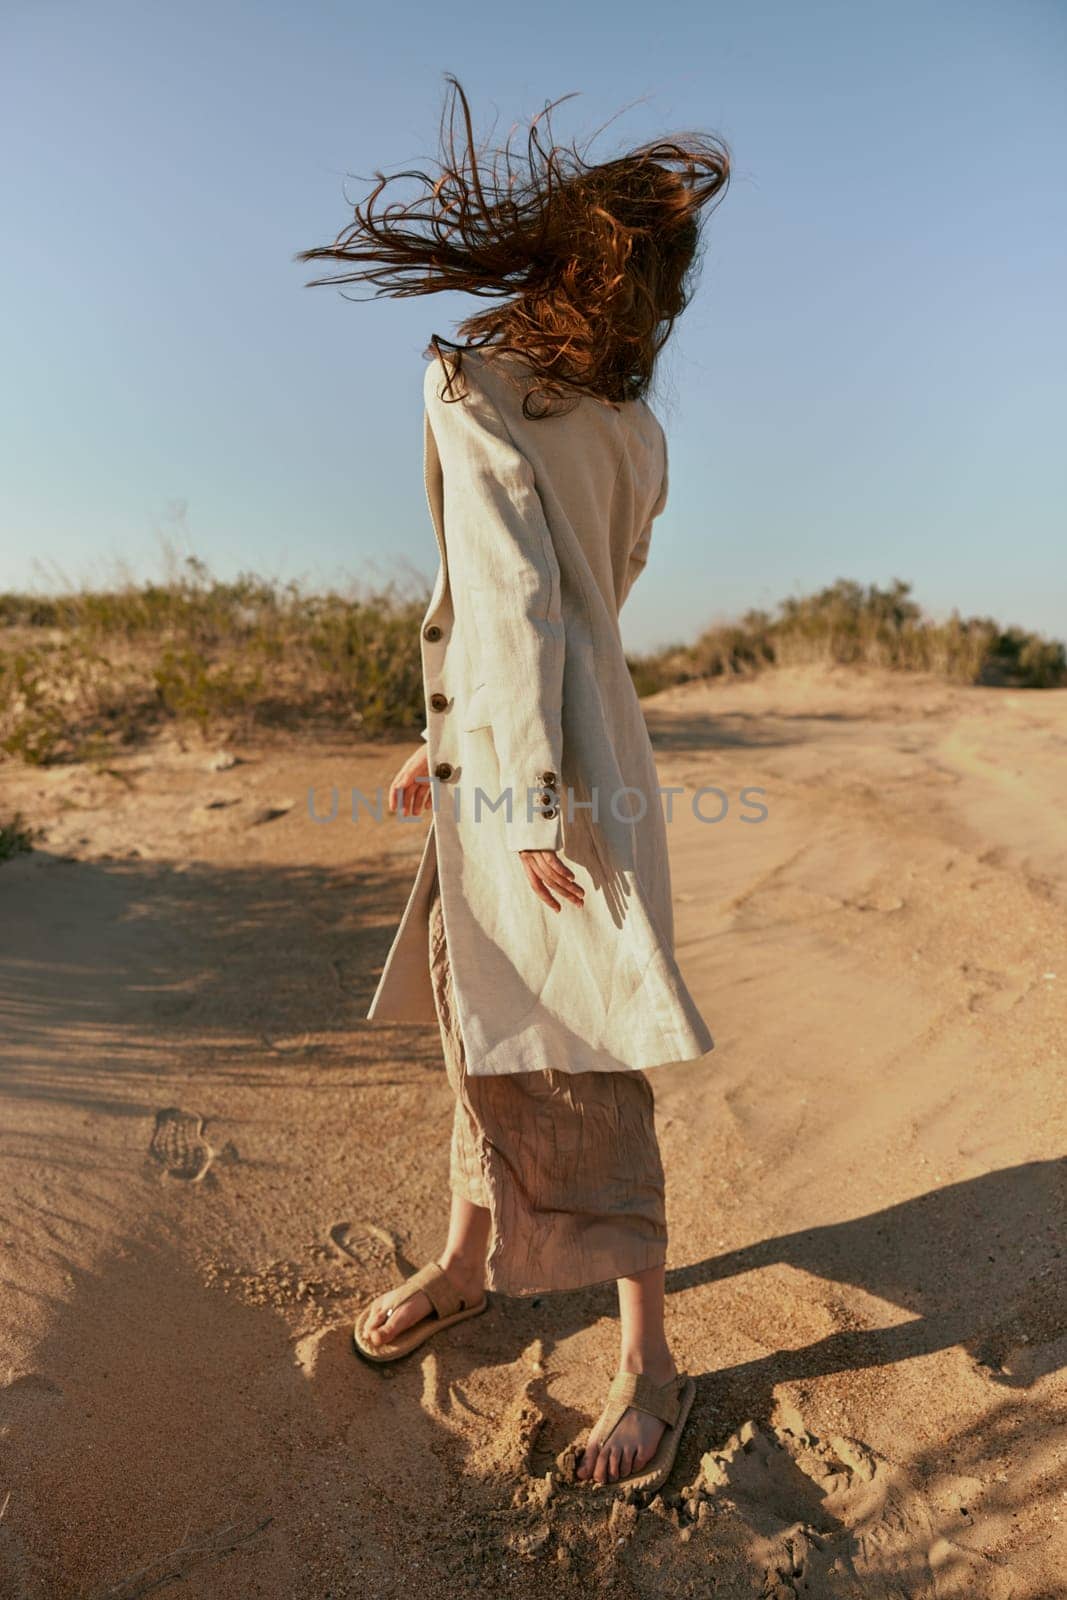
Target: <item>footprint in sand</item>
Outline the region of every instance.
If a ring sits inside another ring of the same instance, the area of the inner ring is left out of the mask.
[[[336,1223],[329,1231],[330,1244],[337,1253],[354,1263],[363,1270],[378,1275],[384,1270],[397,1270],[399,1266],[399,1242],[391,1233],[369,1220],[359,1219]]]
[[[194,1182],[200,1182],[209,1170],[216,1153],[208,1143],[203,1132],[203,1119],[195,1114],[187,1113],[176,1107],[168,1107],[156,1113],[155,1127],[149,1148],[149,1155],[162,1166],[168,1177]]]
[[[1021,1002],[1036,984],[1022,970],[994,971],[969,962],[962,962],[959,969],[966,982],[980,986],[971,990],[967,1000],[968,1009],[972,1012],[989,1012],[996,1013],[1009,1011]]]
[[[686,1521],[678,1521],[683,1539],[712,1528],[717,1545],[737,1544],[762,1567],[762,1595],[777,1600],[831,1592],[837,1600],[909,1600],[935,1600],[947,1575],[961,1587],[950,1592],[982,1594],[983,1600],[1006,1600],[1013,1593],[1010,1573],[992,1575],[973,1551],[947,1537],[941,1519],[903,1471],[859,1440],[833,1435],[815,1436],[794,1412],[776,1427],[748,1421],[720,1447],[703,1455],[699,1477],[680,1495]]]

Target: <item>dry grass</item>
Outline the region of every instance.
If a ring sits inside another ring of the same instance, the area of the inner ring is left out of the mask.
[[[640,693],[645,694],[683,681],[749,673],[769,667],[817,663],[859,664],[895,670],[933,673],[955,682],[1034,688],[1067,685],[1067,659],[1063,644],[1017,628],[1005,628],[990,618],[963,618],[956,612],[944,623],[928,619],[911,597],[911,585],[899,581],[886,591],[842,579],[814,595],[782,601],[775,614],[751,610],[738,623],[708,629],[693,643],[630,659],[630,668]]]
[[[0,595],[0,750],[36,763],[95,758],[171,723],[241,734],[258,727],[348,727],[365,736],[419,724],[424,710],[418,632],[428,595],[405,595],[394,587],[370,594],[308,594],[295,584],[281,585],[246,575],[228,584],[212,578],[202,562],[190,559],[181,575],[164,584],[139,584],[51,597]]]
[[[424,713],[418,629],[429,597],[425,592],[312,593],[247,574],[224,584],[194,557],[163,583],[124,582],[107,589],[47,596],[0,594],[0,751],[33,764],[102,758],[117,747],[134,743],[168,723],[237,735],[268,726],[349,728],[365,737],[419,727]],[[1067,684],[1064,645],[984,618],[926,619],[902,582],[885,591],[842,580],[815,595],[783,602],[774,614],[751,611],[736,624],[708,629],[693,643],[627,659],[641,695],[677,683],[806,662],[856,663],[935,673],[956,681],[1039,688]]]

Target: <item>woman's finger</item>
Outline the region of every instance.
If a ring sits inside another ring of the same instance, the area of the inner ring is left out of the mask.
[[[405,810],[407,815],[416,816],[421,815],[424,807],[428,786],[411,779],[406,789]]]
[[[573,903],[580,905],[584,902],[584,888],[577,880],[572,870],[556,857],[552,857],[545,867],[543,874],[561,894]]]
[[[553,889],[569,902],[581,908],[584,904],[584,887],[578,882],[572,869],[552,850],[531,850],[520,853],[532,885],[539,884],[543,892],[538,895],[556,909],[560,909],[549,890]]]
[[[561,908],[542,881],[536,869],[526,856],[522,854],[521,859],[531,886],[538,898],[558,912]]]
[[[579,906],[584,903],[584,888],[577,880],[573,871],[555,852],[547,851],[537,853],[535,860],[535,868],[540,874],[543,880],[570,902]]]
[[[569,903],[579,907],[584,905],[582,892],[567,884],[562,884],[555,880],[544,880],[546,888],[550,888]]]

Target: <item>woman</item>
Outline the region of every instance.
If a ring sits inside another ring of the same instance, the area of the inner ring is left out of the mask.
[[[427,742],[404,763],[389,789],[389,811],[432,816],[417,874],[367,1017],[436,1025],[456,1101],[450,1157],[451,1223],[440,1256],[370,1305],[354,1327],[356,1350],[369,1361],[390,1362],[487,1307],[486,1288],[526,1296],[617,1280],[621,1318],[620,1369],[576,1467],[579,1480],[654,1489],[668,1474],[696,1388],[676,1367],[664,1334],[665,1197],[647,1067],[703,1057],[714,1043],[676,965],[665,819],[650,742],[621,644],[618,613],[648,556],[651,526],[667,500],[667,440],[645,399],[657,357],[685,303],[698,248],[698,213],[726,191],[730,157],[719,140],[697,135],[651,143],[599,165],[529,135],[525,173],[516,172],[507,146],[489,172],[475,148],[467,99],[456,79],[440,176],[407,173],[425,185],[424,198],[374,214],[384,177],[336,243],[301,254],[355,263],[356,271],[312,282],[368,282],[395,296],[459,289],[501,302],[459,323],[468,344],[432,337],[424,383],[424,478],[441,564],[421,632]],[[456,154],[455,95],[462,105],[466,143]]]

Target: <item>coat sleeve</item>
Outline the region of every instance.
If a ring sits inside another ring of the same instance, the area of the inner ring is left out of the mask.
[[[653,523],[663,510],[667,501],[669,485],[668,459],[665,435],[663,439],[664,458],[663,475],[659,493],[637,538],[629,555],[622,597],[619,604],[620,611],[634,583],[647,564]]]
[[[502,808],[508,849],[559,849],[562,842],[559,791],[562,763],[562,708],[565,644],[559,565],[532,467],[512,437],[500,409],[469,364],[464,366],[465,395],[452,403],[440,398],[441,365],[433,360],[426,375],[424,395],[441,462],[449,572],[455,605],[466,605],[488,699],[489,719],[498,759],[502,794],[511,796]]]

